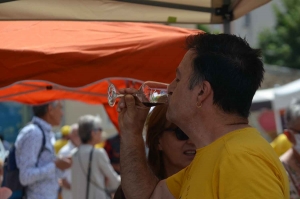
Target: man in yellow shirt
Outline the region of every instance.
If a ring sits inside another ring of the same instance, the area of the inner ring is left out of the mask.
[[[187,52],[176,70],[176,77],[168,87],[169,103],[167,118],[183,130],[195,144],[197,148],[196,156],[189,166],[166,180],[160,181],[155,177],[147,165],[142,135],[143,125],[149,109],[131,95],[137,91],[133,89],[121,89],[120,93],[126,94],[118,103],[119,121],[121,133],[121,156],[122,186],[126,198],[134,198],[192,199],[289,199],[289,188],[287,175],[275,152],[267,141],[261,136],[257,130],[248,125],[249,112],[253,96],[263,80],[264,69],[259,50],[252,49],[245,40],[233,35],[221,34],[217,35],[207,34],[197,34],[187,38]]]

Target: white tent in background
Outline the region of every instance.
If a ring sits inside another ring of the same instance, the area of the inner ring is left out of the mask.
[[[224,32],[230,33],[230,22],[271,1],[272,0],[184,0],[104,0],[19,0],[0,0],[0,20],[64,20],[81,21],[108,21],[143,22],[168,23],[207,24],[224,24]]]
[[[234,20],[263,5],[271,1],[271,0],[190,0],[104,0],[19,0],[0,0],[0,20],[63,20],[118,21],[170,23],[188,23],[192,24],[203,23],[223,23],[225,17],[229,20]]]
[[[252,103],[251,110],[253,111],[258,110],[263,108],[267,108],[271,109],[272,107],[272,102],[274,99],[274,89],[272,88],[270,89],[268,89],[258,90],[255,94],[253,98]]]
[[[292,82],[285,85],[279,87],[275,87],[274,90],[273,109],[275,110],[279,110],[287,107],[292,99],[295,98],[300,97],[300,79],[297,80]]]
[[[270,108],[274,110],[276,123],[277,132],[281,132],[282,130],[282,125],[279,111],[283,109],[288,108],[287,107],[293,98],[300,98],[300,79],[294,81],[287,84],[270,89],[258,90],[255,95],[253,99],[252,106],[251,110],[257,110],[261,108]]]

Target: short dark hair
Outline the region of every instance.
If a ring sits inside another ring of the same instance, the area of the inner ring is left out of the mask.
[[[45,116],[48,111],[48,108],[51,104],[54,108],[58,103],[60,101],[53,101],[51,102],[39,105],[32,106],[33,114],[33,115],[37,117],[41,117]]]
[[[195,51],[195,57],[193,61],[193,72],[190,77],[189,89],[193,89],[198,84],[205,80],[210,83],[214,93],[213,99],[213,103],[227,113],[233,113],[246,118],[249,116],[251,106],[253,97],[256,91],[260,86],[263,80],[264,72],[263,64],[261,58],[261,51],[257,49],[252,49],[246,41],[246,40],[234,35],[224,34],[215,34],[201,33],[197,35],[191,35],[186,39],[187,48]]]
[[[42,117],[45,116],[48,111],[48,106],[49,108],[50,103],[46,103],[48,104],[45,104],[33,106],[32,107],[33,112],[34,116],[38,117]]]

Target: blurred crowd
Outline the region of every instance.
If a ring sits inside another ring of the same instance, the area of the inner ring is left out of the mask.
[[[102,139],[106,137],[101,118],[97,116],[89,115],[85,115],[79,118],[78,122],[70,125],[65,125],[60,128],[60,139],[55,139],[55,135],[52,131],[52,126],[59,126],[61,122],[63,114],[63,109],[61,101],[54,101],[54,102],[32,107],[34,116],[31,121],[26,126],[21,129],[13,146],[4,145],[7,150],[13,151],[15,160],[19,175],[17,177],[20,179],[12,179],[7,168],[4,164],[11,164],[11,162],[1,162],[1,174],[3,186],[10,185],[13,180],[20,182],[22,188],[19,190],[13,186],[11,198],[20,198],[20,195],[26,195],[27,198],[37,199],[46,198],[56,199],[85,198],[87,193],[89,198],[111,198],[116,190],[120,183],[119,150],[120,139],[119,134],[106,140]]]

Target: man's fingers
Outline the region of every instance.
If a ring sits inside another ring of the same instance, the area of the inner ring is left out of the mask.
[[[135,103],[135,98],[131,95],[127,95],[123,98],[125,98],[126,106],[129,114],[130,114],[134,113],[136,108]]]
[[[124,94],[133,94],[138,92],[139,91],[133,88],[123,88],[125,89],[121,89],[120,88],[119,93]]]
[[[126,107],[124,99],[124,97],[121,97],[119,102],[118,103],[117,108],[117,112],[119,112],[119,113]]]

